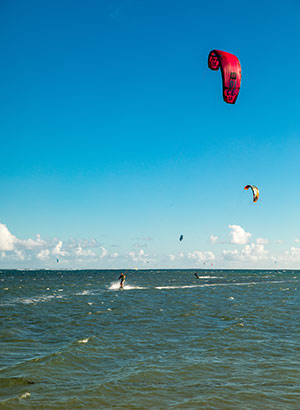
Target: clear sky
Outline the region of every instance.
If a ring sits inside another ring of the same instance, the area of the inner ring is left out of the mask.
[[[300,267],[300,78],[299,74],[300,6],[298,0],[244,1],[150,0],[71,1],[3,0],[0,4],[0,45],[1,49],[0,112],[1,159],[0,166],[0,267],[141,268],[171,267],[270,268]],[[242,67],[242,82],[240,94],[235,105],[223,103],[221,74],[207,69],[207,57],[212,48],[227,51],[238,56]],[[242,189],[247,184],[256,184],[260,190],[259,203],[251,204],[251,192]],[[181,243],[178,239],[180,234],[185,236]]]

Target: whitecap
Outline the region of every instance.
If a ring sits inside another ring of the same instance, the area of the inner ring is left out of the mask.
[[[22,399],[24,399],[31,396],[31,393],[30,392],[26,392],[24,393],[19,397]]]
[[[197,288],[207,286],[209,285],[183,285],[181,286],[156,286],[155,289],[160,289],[158,290],[167,289],[178,289],[193,288]]]
[[[147,287],[135,286],[133,286],[129,284],[125,284],[122,289],[123,290],[143,289],[147,289]],[[108,289],[111,290],[121,290],[120,285],[121,284],[117,281],[118,282],[112,282]]]
[[[94,294],[90,291],[88,290],[84,290],[81,292],[79,292],[75,294],[75,295],[79,296],[90,295]]]
[[[48,296],[42,296],[34,298],[19,299],[17,300],[19,303],[28,304],[35,304],[41,302],[45,302],[49,301],[55,297],[54,295],[50,295]]]
[[[88,343],[88,342],[90,338],[89,337],[78,341],[78,343]]]

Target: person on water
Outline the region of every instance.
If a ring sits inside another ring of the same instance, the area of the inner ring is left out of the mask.
[[[196,278],[199,279],[200,278],[198,274],[199,273],[195,273]]]
[[[125,281],[126,277],[127,276],[123,273],[122,272],[119,278],[120,282],[120,288],[123,288]]]

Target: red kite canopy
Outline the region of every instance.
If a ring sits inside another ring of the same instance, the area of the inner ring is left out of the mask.
[[[247,185],[243,188],[246,190],[249,190],[247,189],[251,188],[253,195],[253,202],[257,202],[257,201],[259,197],[259,191],[257,187],[253,185]]]
[[[240,63],[238,59],[235,55],[223,51],[217,50],[212,50],[209,55],[208,60],[208,67],[212,70],[217,70],[221,68],[222,77],[223,81],[223,97],[224,101],[230,104],[235,104],[236,100],[239,93],[241,82],[241,67]]]

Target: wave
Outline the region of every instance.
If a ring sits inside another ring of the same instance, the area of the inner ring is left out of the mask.
[[[27,305],[32,304],[34,305],[39,303],[48,302],[52,300],[53,299],[61,299],[65,296],[61,295],[50,295],[44,296],[46,295],[42,295],[40,296],[24,298],[15,298],[9,301],[1,303],[0,306],[4,307],[5,306],[11,306],[15,305],[19,303]]]
[[[94,295],[95,293],[94,291],[90,290],[83,290],[83,291],[75,293],[76,296],[81,296],[90,295]]]
[[[25,369],[32,368],[32,365],[40,364],[50,366],[59,364],[63,362],[67,366],[72,366],[72,362],[81,363],[85,360],[82,356],[77,353],[79,346],[80,345],[89,343],[93,338],[93,336],[87,336],[82,339],[77,339],[63,343],[58,346],[54,347],[52,351],[48,352],[46,351],[38,353],[26,359],[21,359],[13,364],[11,365],[4,366],[0,368],[0,373],[8,370],[12,372],[24,372]],[[36,382],[31,380],[24,377],[2,378],[0,377],[0,388],[3,387],[1,383],[20,384],[33,384]]]
[[[24,385],[24,386],[27,385],[35,384],[35,382],[24,377],[0,377],[0,388],[10,388],[15,386]]]
[[[148,287],[136,286],[131,285],[129,284],[125,284],[122,289],[120,288],[120,284],[117,280],[117,282],[112,282],[108,289],[110,290],[126,290],[143,289],[148,289]]]
[[[77,343],[84,343],[82,344],[88,343],[88,342],[90,338],[90,337],[80,340],[79,339]]]
[[[55,298],[57,296],[51,295],[47,295],[49,296],[42,296],[31,298],[21,298],[17,299],[18,304],[19,303],[28,304],[36,304],[42,302],[46,302],[51,300]]]
[[[156,286],[155,289],[160,289],[158,290],[165,289],[178,289],[193,288],[197,288],[202,287],[209,286],[209,284],[204,284],[200,285],[183,285],[165,286]]]
[[[254,282],[240,282],[236,283],[232,282],[228,283],[211,283],[207,284],[191,285],[181,285],[175,286],[177,285],[171,286],[156,286],[155,289],[160,289],[158,290],[165,289],[175,289],[196,288],[208,287],[227,286],[249,286],[253,285],[272,284],[276,284],[294,282],[296,281],[287,281],[281,280],[283,281],[274,281]]]

